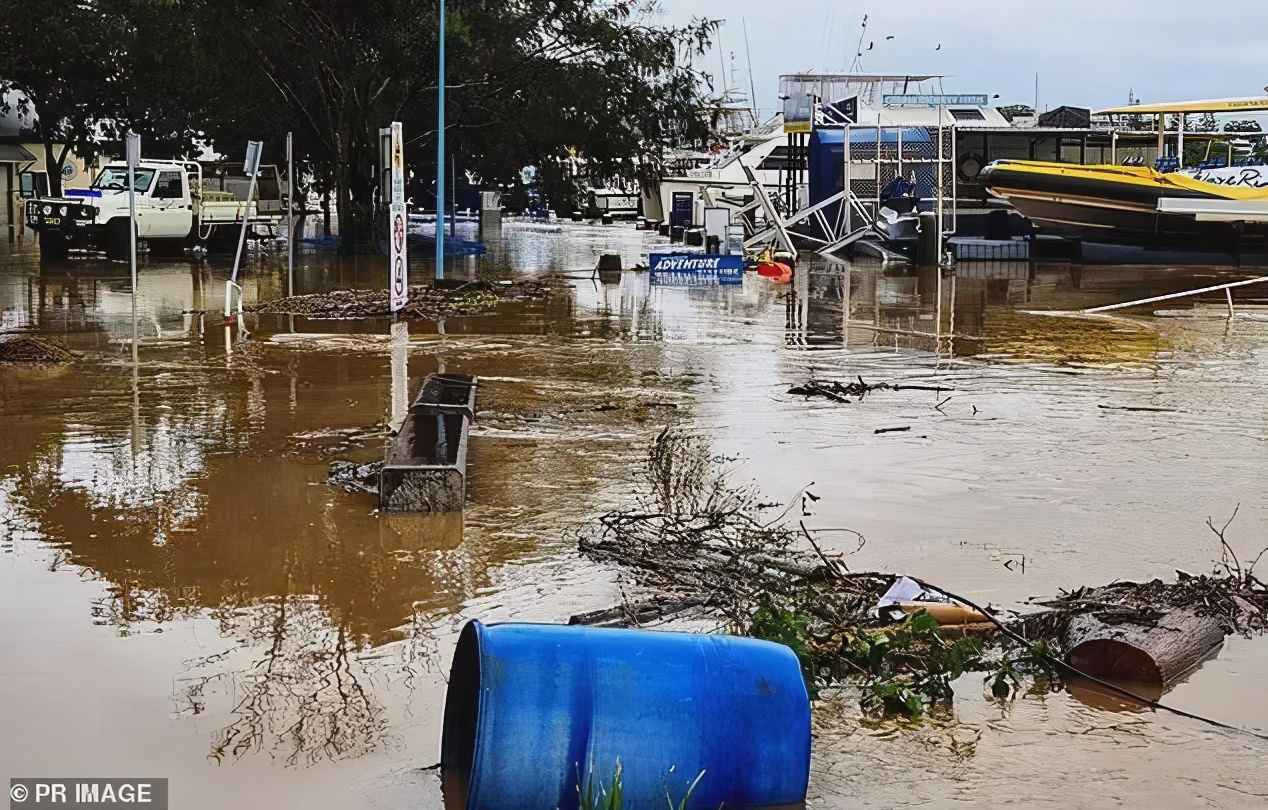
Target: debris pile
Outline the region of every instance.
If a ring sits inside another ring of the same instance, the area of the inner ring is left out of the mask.
[[[894,384],[882,383],[868,384],[859,375],[855,380],[848,383],[831,380],[827,381],[812,379],[801,385],[791,387],[786,393],[800,396],[825,398],[840,403],[848,403],[862,399],[870,392],[881,390],[890,390],[894,391],[911,390],[933,391],[939,393],[952,391],[952,389],[936,385]]]
[[[574,623],[618,626],[690,618],[720,620],[729,631],[784,643],[799,656],[811,693],[857,686],[863,711],[873,717],[912,717],[951,706],[951,683],[965,672],[981,672],[992,697],[1007,700],[1033,686],[1053,688],[1074,672],[1066,657],[1074,630],[1093,621],[1132,627],[1139,638],[1174,625],[1217,630],[1203,642],[1196,637],[1190,646],[1217,644],[1225,631],[1268,632],[1268,588],[1234,556],[1220,529],[1212,525],[1225,550],[1224,560],[1212,575],[1179,574],[1176,582],[1117,583],[1081,589],[1041,603],[1043,611],[1020,618],[986,608],[917,580],[903,580],[892,574],[849,571],[842,556],[823,552],[822,533],[786,519],[791,508],[772,518],[755,488],[730,484],[724,459],[713,457],[707,442],[694,434],[666,429],[652,443],[646,465],[645,489],[633,508],[606,514],[579,533],[580,550],[590,558],[629,567],[644,594],[620,606],[572,617]],[[946,604],[928,606],[900,604],[903,610],[887,609],[896,582],[914,592],[937,595]],[[802,515],[817,497],[806,490],[802,496]],[[1151,694],[1138,702],[1163,708]],[[939,611],[970,617],[949,621]],[[860,381],[860,392],[873,389]]]
[[[813,531],[763,514],[771,505],[762,503],[755,488],[731,486],[721,460],[712,457],[706,441],[691,433],[665,430],[652,443],[647,464],[648,491],[635,509],[607,514],[580,535],[580,548],[591,558],[630,566],[640,584],[656,595],[640,603],[573,618],[578,623],[623,624],[625,619],[695,615],[721,617],[732,632],[785,643],[798,655],[812,693],[841,685],[847,678],[862,685],[864,709],[873,715],[919,715],[934,702],[949,705],[952,681],[968,669],[983,668],[981,638],[939,632],[936,620],[921,611],[894,623],[877,615],[875,605],[897,578],[890,574],[849,572],[840,556],[825,555]]]
[[[1250,635],[1268,632],[1268,589],[1252,572],[1220,572],[1198,575],[1177,571],[1177,581],[1168,583],[1158,578],[1147,582],[1115,582],[1105,586],[1080,588],[1053,598],[1033,601],[1049,609],[1025,620],[1031,634],[1054,636],[1061,634],[1072,616],[1090,614],[1109,624],[1151,625],[1170,612],[1184,610],[1219,621],[1227,631]]]
[[[0,336],[0,362],[44,364],[59,364],[71,362],[75,359],[73,354],[62,346],[43,338],[26,335],[11,335],[9,336]]]
[[[450,289],[424,285],[411,285],[409,299],[402,312],[403,317],[430,320],[488,314],[501,302],[538,300],[552,297],[560,288],[560,283],[552,278],[505,283],[474,282]],[[297,315],[317,319],[357,319],[387,317],[391,315],[388,291],[380,289],[350,289],[281,298],[247,307],[250,311],[267,314]]]
[[[383,462],[377,461],[361,464],[349,461],[337,460],[331,463],[328,478],[328,484],[352,493],[366,493],[379,496],[379,480]]]

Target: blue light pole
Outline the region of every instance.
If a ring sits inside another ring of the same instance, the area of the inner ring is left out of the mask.
[[[439,5],[440,20],[438,37],[439,55],[438,86],[438,118],[436,204],[436,279],[440,280],[444,278],[444,239],[445,133],[445,0],[440,0]]]

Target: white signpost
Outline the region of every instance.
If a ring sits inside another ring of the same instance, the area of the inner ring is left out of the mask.
[[[137,357],[137,288],[138,284],[137,261],[137,235],[135,201],[135,171],[140,161],[141,151],[141,142],[140,135],[129,130],[126,135],[126,161],[128,172],[130,248],[130,262],[132,293],[131,297],[132,335],[131,353],[135,372]]]
[[[236,283],[250,219],[251,207],[255,194],[263,143],[262,141],[249,141],[244,161],[244,173],[250,178],[246,200],[242,212],[242,225],[230,281],[226,282],[224,317],[227,321],[231,316],[233,308],[233,297],[235,290],[237,295],[237,307],[240,316],[243,308],[241,287]]]
[[[401,122],[393,122],[389,128],[390,180],[390,203],[388,207],[388,227],[390,282],[390,310],[395,313],[403,309],[409,299],[408,288],[407,217],[404,188],[403,144],[402,126]]]

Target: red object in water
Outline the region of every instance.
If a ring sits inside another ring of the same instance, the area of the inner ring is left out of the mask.
[[[776,283],[787,283],[791,281],[793,270],[789,265],[781,262],[761,262],[756,269],[759,276],[771,278]]]

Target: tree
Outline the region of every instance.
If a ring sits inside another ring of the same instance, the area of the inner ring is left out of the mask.
[[[1003,117],[1011,123],[1015,118],[1035,116],[1035,111],[1031,106],[1022,104],[1014,104],[1000,107],[997,109]]]
[[[180,157],[191,153],[198,135],[198,124],[209,112],[195,88],[200,71],[192,64],[194,27],[179,0],[82,0],[78,2],[34,3],[23,0],[0,0],[0,83],[23,120],[44,147],[52,194],[61,194],[61,170],[70,151],[89,161],[106,151],[120,152],[124,133],[131,128],[143,136],[147,157]]]
[[[678,29],[654,25],[655,3],[638,0],[463,0],[449,0],[447,135],[453,160],[489,183],[516,183],[523,167],[533,165],[549,194],[560,201],[573,195],[580,180],[648,180],[657,174],[665,147],[684,141],[703,141],[709,132],[701,113],[700,74],[690,69],[690,53],[702,51],[716,25],[703,21]],[[202,29],[223,33],[203,40],[217,50],[206,62],[229,67],[220,85],[237,84],[237,94],[224,93],[214,106],[222,111],[236,102],[234,113],[221,118],[268,128],[273,111],[284,110],[296,121],[315,174],[337,189],[340,232],[348,250],[376,245],[377,129],[396,119],[405,123],[407,165],[425,177],[434,173],[438,5],[435,0],[364,0],[356,4],[332,0],[200,0]],[[584,157],[585,176],[573,178],[568,169],[570,150]],[[225,129],[217,123],[212,140],[220,149]]]
[[[6,113],[15,107],[25,126],[43,146],[51,193],[60,196],[63,164],[70,150],[88,159],[98,152],[97,123],[102,119],[107,97],[111,94],[109,57],[117,20],[101,13],[93,3],[35,3],[22,0],[0,0],[0,92],[0,104]]]
[[[56,169],[66,154],[51,151],[60,143],[89,158],[133,127],[145,137],[147,156],[188,157],[206,144],[221,154],[237,155],[247,140],[265,140],[276,151],[287,131],[295,132],[296,156],[321,189],[334,189],[345,250],[377,246],[377,130],[396,119],[406,124],[406,165],[424,178],[435,168],[438,0],[81,0],[59,3],[0,0],[0,36],[14,47],[0,51],[0,77],[38,117],[34,124]],[[453,161],[488,183],[518,184],[521,170],[530,165],[553,202],[566,206],[584,183],[647,182],[657,177],[667,148],[703,144],[710,134],[701,87],[707,78],[692,67],[692,58],[704,50],[717,24],[702,19],[678,28],[656,24],[656,0],[449,0],[447,136]]]
[[[462,27],[454,47],[457,69],[451,117],[457,153],[487,180],[513,184],[524,166],[532,164],[547,195],[558,204],[577,191],[578,180],[595,184],[649,182],[660,176],[668,147],[705,144],[711,134],[701,89],[705,77],[691,67],[692,57],[704,51],[717,23],[699,20],[678,29],[654,25],[654,3],[529,0],[514,4],[485,0],[462,5]],[[574,155],[580,158],[581,177],[571,176]]]

